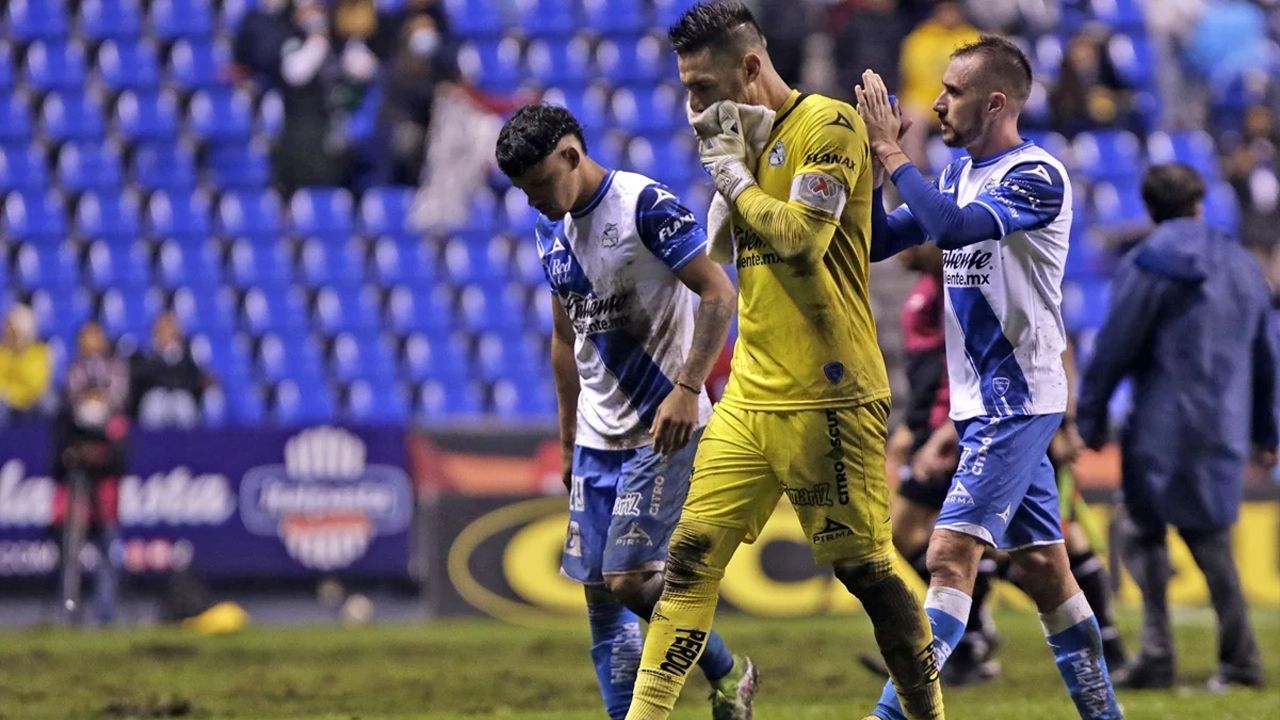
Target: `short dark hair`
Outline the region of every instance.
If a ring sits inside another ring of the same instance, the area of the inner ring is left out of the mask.
[[[750,9],[745,5],[735,0],[728,0],[721,2],[701,2],[688,9],[668,30],[668,37],[675,52],[682,55],[695,52],[709,46],[713,51],[733,49],[741,49],[764,44],[763,35]]]
[[[501,128],[496,147],[496,160],[503,173],[511,178],[519,177],[551,154],[565,136],[575,136],[581,143],[585,152],[586,144],[582,127],[572,113],[563,107],[542,103],[536,103],[520,107]]]
[[[1153,166],[1146,171],[1142,183],[1142,198],[1149,214],[1154,222],[1158,224],[1172,219],[1195,216],[1198,204],[1205,198],[1206,190],[1203,179],[1195,169],[1183,163],[1170,163]]]
[[[983,60],[983,82],[990,88],[1004,93],[1020,105],[1026,102],[1030,94],[1032,79],[1032,67],[1025,53],[1015,44],[1006,38],[994,35],[984,35],[978,40],[960,47],[953,52],[952,58],[976,56]]]

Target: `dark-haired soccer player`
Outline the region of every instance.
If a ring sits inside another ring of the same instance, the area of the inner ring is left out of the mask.
[[[667,544],[687,492],[694,452],[712,408],[703,385],[725,342],[737,294],[725,271],[705,255],[706,231],[667,188],[643,175],[607,170],[588,157],[582,127],[566,109],[541,104],[520,108],[501,130],[496,151],[498,165],[540,214],[536,224],[536,245],[553,294],[554,330],[550,349],[558,398],[565,484],[570,491],[570,519],[562,560],[562,572],[585,586],[597,678],[610,718],[620,720],[629,708],[642,646],[639,618],[649,619],[661,590]],[[712,685],[713,716],[725,720],[749,720],[756,675],[749,658],[735,657],[709,628],[700,639],[707,649],[698,664]]]
[[[700,159],[732,209],[740,287],[739,332],[729,383],[698,449],[689,496],[671,542],[665,586],[650,627],[629,720],[667,718],[685,681],[689,658],[700,654],[715,611],[718,584],[736,547],[755,538],[786,491],[799,516],[818,562],[833,565],[836,576],[860,601],[873,622],[877,641],[913,719],[944,717],[929,625],[918,601],[893,565],[884,456],[890,393],[869,302],[868,283],[872,181],[868,138],[858,114],[844,102],[791,90],[771,64],[764,37],[749,10],[737,2],[694,5],[669,31],[692,111],[701,112],[720,101],[763,106],[776,112],[771,134],[756,166],[748,166],[742,128],[721,119],[719,132],[701,138]]]
[[[1081,718],[1111,720],[1121,717],[1104,659],[1099,622],[1072,574],[1064,544],[1057,486],[1047,450],[1067,410],[1068,388],[1062,358],[1066,338],[1060,311],[1062,280],[1071,222],[1071,186],[1062,163],[1018,134],[1018,117],[1031,89],[1030,63],[1017,47],[1003,38],[987,37],[955,51],[943,78],[943,90],[935,104],[945,142],[970,154],[948,165],[935,185],[927,181],[896,144],[901,122],[881,78],[869,69],[856,93],[874,153],[907,202],[887,218],[876,194],[873,246],[876,259],[930,239],[944,250],[943,277],[946,290],[946,340],[952,416],[960,437],[960,461],[931,537],[926,561],[932,579],[925,605],[934,629],[937,661],[943,664],[963,633],[970,614],[974,581],[985,547],[1008,549],[1021,586],[1036,602],[1051,650]],[[905,718],[891,684],[873,713],[884,720]]]

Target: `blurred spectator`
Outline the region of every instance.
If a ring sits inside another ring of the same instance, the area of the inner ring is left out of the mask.
[[[1274,113],[1264,105],[1255,105],[1245,113],[1241,141],[1223,158],[1226,175],[1236,193],[1241,211],[1241,239],[1248,247],[1260,251],[1264,258],[1280,247],[1280,181],[1277,176],[1277,165],[1280,160],[1277,150],[1280,145],[1280,123],[1276,122]]]
[[[38,412],[38,405],[48,391],[52,374],[52,360],[48,346],[37,338],[35,316],[27,305],[15,304],[7,314],[0,342],[0,423],[22,421],[34,417]]]
[[[203,392],[213,382],[196,362],[173,313],[165,312],[155,322],[152,329],[152,347],[134,354],[130,362],[130,386],[129,415],[137,420],[140,426],[148,428],[172,427],[191,428],[200,421]]]
[[[902,43],[900,57],[901,87],[897,93],[903,115],[913,121],[912,127],[902,141],[903,150],[916,162],[924,161],[923,145],[929,133],[937,129],[938,123],[933,106],[942,90],[942,79],[954,50],[961,46],[979,40],[979,31],[968,23],[958,2],[945,1],[936,4],[930,17],[909,33]]]
[[[770,58],[782,78],[792,85],[802,81],[809,36],[816,30],[814,26],[814,9],[807,0],[793,0],[789,2],[765,2],[759,4],[758,17],[767,39]]]
[[[1053,115],[1055,129],[1069,135],[1083,131],[1123,124],[1131,113],[1133,100],[1132,93],[1120,76],[1106,51],[1108,32],[1104,27],[1086,29],[1068,41],[1057,83],[1050,94],[1049,101]]]
[[[280,61],[281,53],[285,43],[293,33],[288,14],[289,0],[258,0],[257,5],[246,12],[236,30],[233,41],[233,58],[241,74],[253,78],[267,87],[279,85]]]
[[[1205,0],[1162,0],[1145,5],[1146,24],[1154,53],[1156,78],[1160,93],[1163,98],[1161,125],[1165,127],[1200,127],[1205,123],[1207,97],[1204,85],[1191,82],[1183,56],[1186,47],[1204,9]]]
[[[119,567],[121,557],[117,512],[119,479],[124,470],[128,422],[123,413],[128,396],[129,380],[125,363],[110,353],[109,343],[101,327],[90,321],[81,330],[77,338],[78,349],[68,371],[65,399],[55,421],[53,475],[59,486],[54,505],[55,524],[63,526],[62,543],[64,563],[62,585],[64,607],[73,617],[79,614],[80,588],[80,550],[88,532],[97,535],[99,561],[95,567],[95,614],[100,622],[109,622],[115,617]]]
[[[294,32],[282,49],[280,72],[283,82],[284,126],[274,153],[274,167],[278,189],[287,194],[302,186],[348,185],[352,171],[352,153],[347,134],[347,118],[362,99],[365,90],[378,71],[378,59],[364,42],[376,27],[376,16],[370,20],[371,4],[355,0],[339,7],[335,15],[340,23],[335,40],[330,38],[328,12],[319,0],[298,0],[293,18]]]
[[[831,20],[840,97],[851,98],[864,70],[872,69],[880,73],[887,86],[895,89],[900,87],[900,76],[898,70],[899,48],[909,29],[906,19],[898,7],[898,0],[846,0],[833,8]]]
[[[377,55],[385,60],[394,56],[401,44],[406,25],[414,18],[424,15],[432,19],[442,37],[451,37],[451,29],[448,16],[439,0],[406,0],[400,10],[380,15],[378,27],[371,45]]]
[[[426,155],[426,143],[438,87],[443,83],[457,81],[458,73],[454,56],[434,19],[428,13],[412,16],[405,24],[400,49],[396,54],[387,77],[379,119],[379,132],[383,139],[379,145],[384,155],[381,182],[393,184],[418,184]]]
[[[1270,62],[1267,33],[1267,18],[1259,7],[1247,0],[1212,0],[1201,14],[1190,38],[1186,53],[1187,60],[1211,88],[1222,91],[1248,74],[1267,70]]]

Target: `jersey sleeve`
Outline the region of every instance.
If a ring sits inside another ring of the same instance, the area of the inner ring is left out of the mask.
[[[548,266],[547,256],[554,242],[554,227],[540,215],[535,222],[535,243],[541,267],[547,284],[554,291],[554,287]]]
[[[638,234],[646,248],[673,271],[678,271],[706,249],[707,241],[706,231],[691,212],[666,188],[656,183],[644,188],[638,198],[636,209],[636,226]]]
[[[861,120],[853,111],[845,106],[834,106],[822,110],[812,130],[808,132],[799,151],[803,153],[792,180],[789,204],[802,210],[805,214],[832,224],[838,224],[840,217],[860,174],[866,171],[869,160],[869,144]]]
[[[1000,228],[1002,237],[1015,232],[1037,230],[1046,227],[1056,219],[1062,208],[1065,196],[1065,177],[1058,169],[1048,163],[1036,161],[1020,164],[1011,169],[998,184],[982,192],[972,201],[985,208],[993,215]]]

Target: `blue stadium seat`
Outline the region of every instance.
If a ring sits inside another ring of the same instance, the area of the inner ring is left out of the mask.
[[[282,216],[281,203],[277,194],[271,190],[237,190],[224,193],[218,204],[217,219],[217,229],[221,235],[229,237],[246,237],[258,239],[275,239],[283,236],[287,226]]]
[[[1093,202],[1095,221],[1100,225],[1107,226],[1144,225],[1148,220],[1137,179],[1133,178],[1122,182],[1098,182],[1093,189]]]
[[[1107,44],[1107,53],[1121,79],[1131,87],[1142,90],[1151,90],[1155,88],[1155,55],[1145,34],[1128,35],[1119,33],[1112,36]]]
[[[0,94],[0,143],[5,145],[28,144],[33,134],[28,98],[24,94],[16,93],[14,94]]]
[[[656,16],[654,25],[661,28],[667,28],[675,24],[684,12],[693,6],[698,0],[653,0]]]
[[[253,122],[251,104],[248,96],[244,91],[227,88],[214,88],[197,92],[192,98],[189,110],[189,129],[198,138],[211,144],[228,143],[246,143],[252,134]]]
[[[292,280],[292,269],[288,250],[283,242],[273,239],[258,241],[239,239],[232,244],[228,254],[228,279],[241,288],[257,285],[266,285],[279,286]]]
[[[186,144],[167,142],[152,142],[139,145],[134,151],[131,166],[131,179],[145,191],[166,190],[173,192],[189,191],[195,188],[197,181],[196,165],[193,152]]]
[[[42,103],[41,122],[45,136],[54,142],[75,141],[99,141],[103,136],[105,131],[101,107],[97,100],[75,91],[63,93],[50,93]]]
[[[404,339],[400,365],[404,377],[414,383],[419,383],[434,379],[453,383],[464,382],[467,376],[467,369],[462,360],[468,352],[465,334],[442,329],[429,332],[416,332],[408,334]]]
[[[507,190],[503,196],[502,201],[507,220],[507,228],[513,232],[532,239],[538,213],[529,203],[526,195],[520,189],[512,187]]]
[[[501,206],[493,192],[485,188],[481,188],[473,193],[468,204],[468,211],[465,220],[458,229],[459,232],[479,236],[489,236],[499,231],[504,225],[504,220],[501,216]]]
[[[408,237],[416,234],[409,221],[410,210],[413,203],[415,189],[408,186],[378,186],[367,189],[362,196],[359,209],[360,221],[360,231],[367,236],[379,236]]]
[[[382,285],[412,284],[423,285],[432,282],[437,275],[434,246],[429,246],[419,239],[410,237],[383,237],[373,241],[371,258],[373,277]]]
[[[651,36],[637,37],[621,37],[604,41],[596,48],[596,63],[602,75],[618,85],[651,85],[661,80],[664,69],[664,56],[670,50]]]
[[[406,335],[416,332],[438,332],[453,329],[455,325],[453,317],[453,292],[440,282],[429,286],[394,286],[388,293],[385,312],[388,327],[397,334]]]
[[[502,31],[504,24],[499,2],[495,0],[446,0],[444,4],[454,32],[461,37],[494,37]]]
[[[499,419],[546,419],[555,415],[557,408],[555,396],[540,378],[523,375],[512,378],[502,378],[493,383],[493,412]]]
[[[522,336],[522,328],[512,327],[499,332],[493,330],[480,332],[475,339],[475,350],[468,367],[476,378],[491,382],[506,377],[518,375],[526,368],[533,368],[537,362],[527,355]]]
[[[517,242],[511,263],[512,277],[520,280],[532,289],[549,291],[543,266],[534,243],[527,240],[523,242]],[[535,295],[535,302],[540,302],[537,295]]]
[[[160,73],[158,57],[153,44],[146,40],[123,39],[105,41],[97,52],[97,66],[100,78],[107,87],[113,91],[134,90],[153,91],[160,86]]]
[[[236,317],[233,294],[221,292],[217,286],[220,274],[215,258],[202,258],[199,251],[192,246],[180,251],[184,254],[176,260],[184,268],[181,272],[189,282],[174,289],[173,308],[182,326],[192,332],[208,333],[221,338],[229,338],[234,331]],[[161,256],[158,279],[167,284],[172,275],[168,265],[175,262],[175,251],[171,250]],[[176,241],[166,241],[165,247],[181,247]],[[221,346],[214,346],[214,352],[219,353],[225,349]],[[247,361],[242,367],[247,368]]]
[[[57,167],[57,175],[60,183],[64,189],[76,193],[88,191],[113,190],[122,187],[122,175],[119,154],[111,144],[93,142],[73,143],[64,144],[58,154]]]
[[[520,50],[519,42],[509,37],[498,40],[482,40],[466,43],[459,48],[457,55],[457,63],[460,70],[466,78],[476,85],[488,91],[505,93],[514,91],[518,86],[522,77]]]
[[[1204,219],[1210,225],[1220,229],[1237,238],[1239,237],[1240,214],[1239,201],[1235,191],[1230,184],[1223,181],[1209,183],[1204,202]]]
[[[105,290],[112,287],[146,287],[149,283],[149,268],[148,249],[141,240],[126,244],[113,245],[104,240],[95,240],[89,244],[86,255],[86,276],[90,286],[97,290]]]
[[[352,421],[369,424],[403,426],[408,419],[410,414],[408,401],[402,388],[391,382],[371,382],[363,378],[352,382],[349,388],[345,416]]]
[[[22,43],[47,39],[64,38],[68,33],[68,16],[64,0],[9,0],[6,19],[7,37]]]
[[[0,94],[7,96],[12,92],[16,81],[9,43],[0,40]]]
[[[159,244],[156,254],[156,280],[165,287],[174,289],[181,288],[193,293],[187,286],[208,290],[210,294],[222,281],[222,263],[215,243],[211,241],[201,242],[186,242],[175,240],[164,240]],[[188,308],[191,313],[199,313],[203,308],[196,304],[194,294],[191,299],[193,304]]]
[[[590,45],[585,39],[578,37],[566,42],[556,40],[538,39],[531,43],[526,53],[526,61],[532,78],[541,85],[547,87],[565,87],[580,88],[586,85],[593,74]]]
[[[350,193],[346,189],[314,187],[301,189],[295,192],[290,200],[290,210],[295,232],[301,236],[334,237],[346,238],[351,235],[354,229],[353,210],[353,201]]]
[[[239,341],[230,331],[199,329],[192,325],[178,308],[177,294],[175,294],[175,311],[182,327],[188,331],[190,345],[193,357],[198,363],[207,368],[227,391],[243,389],[242,382],[247,381],[250,362],[244,343]]]
[[[583,89],[569,88],[551,88],[543,97],[543,102],[567,108],[578,120],[589,138],[595,138],[611,127],[608,118],[608,93],[602,85],[595,84]]]
[[[75,225],[78,236],[91,239],[105,239],[111,242],[127,241],[137,238],[141,235],[139,204],[133,192],[104,191],[85,193],[76,204]]]
[[[142,29],[142,15],[138,0],[82,0],[79,12],[79,27],[82,34],[88,39],[96,42],[136,38],[140,36]]]
[[[614,94],[611,103],[614,117],[619,127],[628,133],[637,134],[669,133],[678,126],[675,121],[683,123],[688,122],[684,118],[684,96],[666,84],[657,86],[620,87]]]
[[[283,128],[284,118],[284,109],[283,102],[278,92],[274,90],[267,90],[261,97],[255,120],[256,126],[255,134],[273,138],[277,137]]]
[[[1064,282],[1062,306],[1065,325],[1077,332],[1085,328],[1099,329],[1105,320],[1111,297],[1110,281],[1102,276]]]
[[[1125,130],[1099,130],[1101,131],[1080,133],[1073,142],[1072,148],[1078,169],[1084,173],[1086,177],[1110,181],[1124,181],[1139,178],[1142,171],[1141,143],[1133,133]]]
[[[75,336],[83,323],[89,320],[92,314],[92,294],[86,290],[74,288],[75,276],[68,278],[68,283],[61,288],[42,288],[34,290],[31,294],[30,306],[35,314],[38,326],[42,335],[64,338],[74,347]],[[67,254],[71,256],[70,248],[66,248]],[[53,247],[54,253],[59,252],[58,248]],[[67,272],[74,273],[74,267]]]
[[[45,161],[41,153],[33,147],[24,143],[20,145],[0,147],[0,195],[14,190],[41,191],[50,186]]]
[[[286,338],[276,333],[268,332],[261,338],[255,358],[254,368],[260,377],[269,382],[278,382],[286,378],[305,378],[319,382],[324,376],[324,365],[322,355],[316,345],[310,339]]]
[[[378,377],[390,379],[395,376],[396,365],[394,353],[386,342],[375,335],[366,334],[362,337],[350,332],[342,332],[335,337],[329,366],[333,377],[342,382],[350,382],[361,377]]]
[[[1169,132],[1159,131],[1148,136],[1146,145],[1149,159],[1152,164],[1163,164],[1176,161],[1190,165],[1209,181],[1219,178],[1219,165],[1212,137],[1202,130],[1177,130]]]
[[[1057,132],[1041,130],[1027,130],[1021,133],[1023,137],[1032,141],[1069,167],[1074,163],[1071,154],[1071,146],[1069,142],[1064,136]]]
[[[1114,29],[1127,32],[1140,33],[1145,30],[1144,12],[1142,4],[1144,0],[1093,0],[1089,5],[1097,19]]]
[[[240,189],[260,191],[269,184],[271,177],[271,170],[268,152],[259,141],[255,140],[247,145],[235,144],[217,145],[210,148],[206,161],[206,166],[215,185],[224,189]]]
[[[643,31],[648,24],[643,0],[583,0],[584,25],[604,35],[636,35]]]
[[[211,42],[207,39],[183,39],[175,43],[169,55],[168,77],[174,85],[187,92],[214,87],[224,83],[223,70],[231,62],[225,44]]]
[[[146,228],[149,235],[156,237],[194,238],[202,240],[210,235],[211,227],[209,203],[203,191],[197,191],[186,193],[160,190],[153,193],[149,199],[146,217]]]
[[[376,330],[380,321],[379,293],[376,287],[355,285],[336,285],[321,287],[317,292],[315,302],[315,325],[319,331],[327,335],[334,335],[344,332],[364,332]]]
[[[143,285],[119,285],[106,290],[102,296],[100,315],[104,331],[111,337],[132,336],[136,341],[143,342],[149,337],[151,327],[161,308],[154,294],[149,293]]]
[[[114,114],[114,129],[121,137],[130,142],[151,141],[173,141],[179,133],[178,104],[172,92],[136,91],[125,91],[117,101]]]
[[[305,329],[306,307],[305,299],[299,288],[285,288],[267,292],[261,287],[251,287],[245,294],[241,313],[243,327],[251,332],[262,333],[270,330],[295,331]]]
[[[246,382],[238,392],[232,385],[227,385],[228,413],[232,423],[239,426],[260,426],[267,419],[267,415],[261,391],[257,386]]]
[[[349,239],[333,238],[329,239],[309,238],[301,244],[298,256],[298,277],[304,283],[312,287],[336,283],[350,286],[363,278],[364,260],[360,247]]]
[[[166,41],[171,41],[183,38],[206,37],[212,33],[214,27],[210,0],[152,0],[150,7],[149,19],[151,31],[159,38]]]
[[[43,192],[13,192],[6,196],[4,203],[5,231],[10,238],[22,241],[38,241],[61,240],[67,236],[66,217],[62,198],[57,192],[50,190]]]
[[[452,282],[457,285],[472,283],[502,280],[509,276],[512,251],[511,242],[509,237],[479,234],[468,237],[464,236],[454,237],[445,242],[442,251],[443,266]]]
[[[1034,77],[1044,81],[1055,82],[1060,72],[1064,53],[1064,43],[1062,38],[1052,34],[1045,34],[1035,40],[1033,51],[1028,57],[1032,62]]]
[[[573,33],[580,23],[573,0],[524,0],[516,4],[519,14],[517,24],[532,37],[560,39]]]
[[[86,67],[83,49],[79,43],[56,40],[35,42],[28,48],[25,58],[26,79],[29,85],[40,92],[73,90],[83,88],[86,80]]]
[[[516,282],[510,283],[489,282],[482,284],[471,284],[462,287],[458,297],[457,311],[459,320],[465,328],[473,332],[498,331],[509,331],[523,328],[525,324],[525,311],[529,294],[523,283]]]
[[[78,270],[74,248],[69,242],[53,236],[42,236],[22,245],[18,249],[14,268],[13,279],[22,287],[28,289],[42,288],[57,289],[54,295],[69,295],[78,283]]]
[[[419,415],[419,420],[428,425],[446,423],[455,419],[472,417],[480,414],[482,410],[481,392],[474,382],[447,383],[436,380],[431,380],[421,384],[416,392]]]
[[[301,383],[293,379],[285,379],[276,386],[276,401],[271,415],[277,422],[287,425],[298,425],[332,421],[336,414],[332,390],[324,382],[315,382]]]

